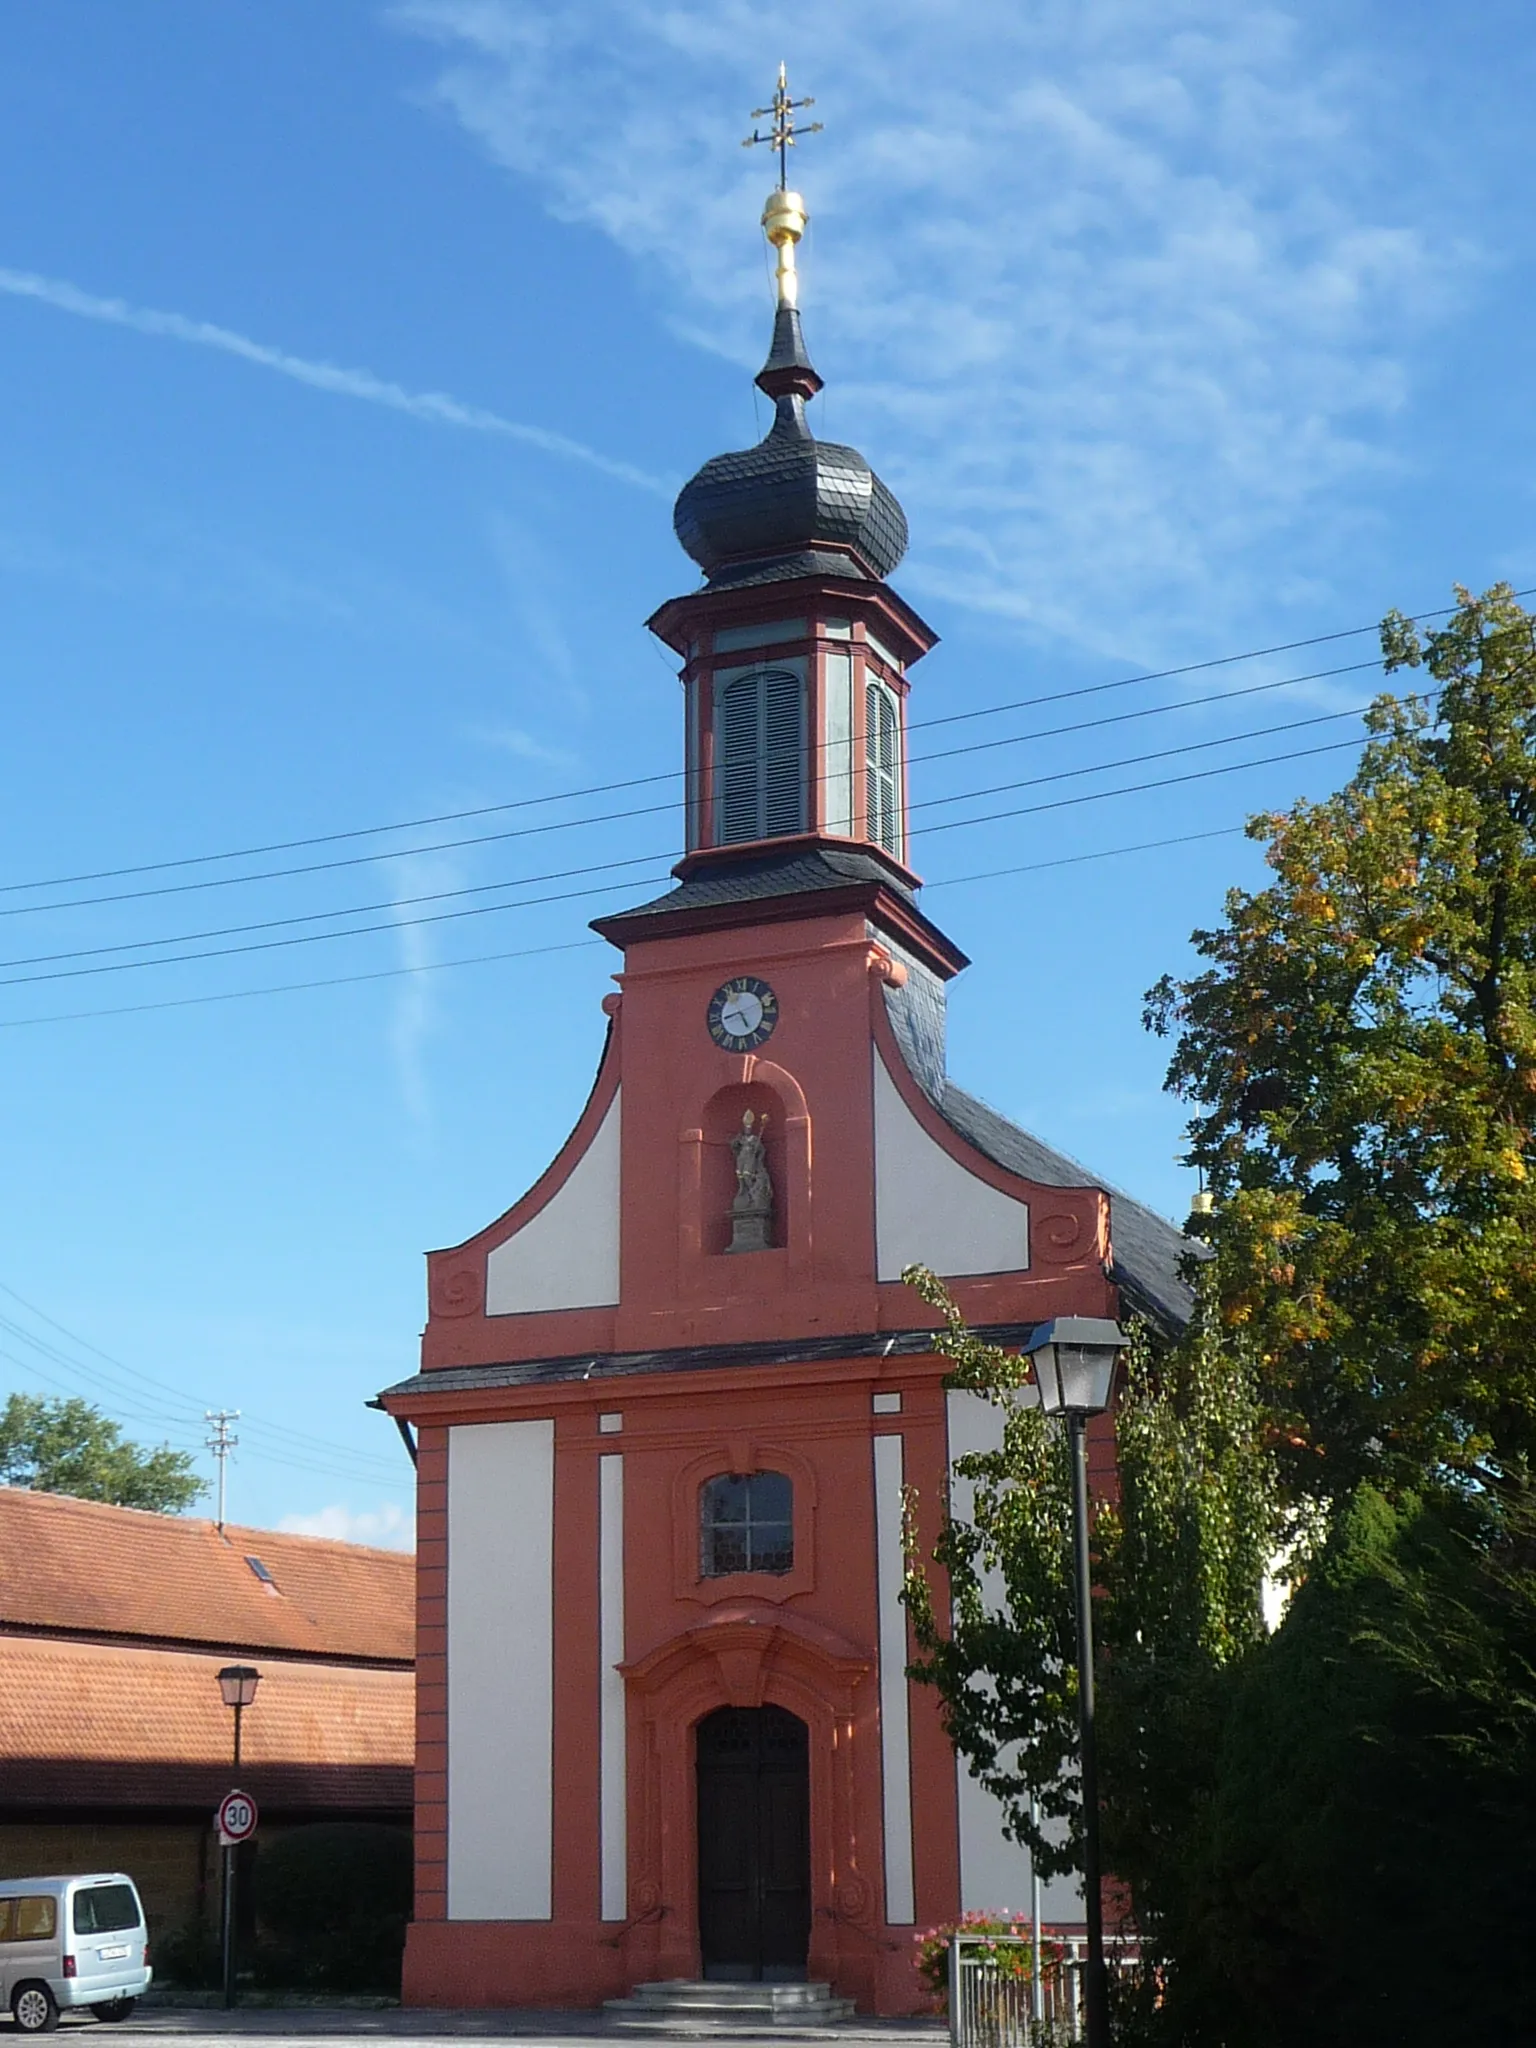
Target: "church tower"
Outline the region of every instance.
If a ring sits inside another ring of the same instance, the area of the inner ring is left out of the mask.
[[[913,1936],[966,1908],[1028,1907],[1028,1859],[1002,1836],[997,1807],[959,1767],[926,1690],[905,1676],[910,1650],[901,1600],[903,1488],[914,1486],[929,1539],[955,1456],[994,1440],[996,1416],[974,1397],[946,1391],[930,1315],[900,1279],[917,1260],[946,1278],[971,1323],[1000,1343],[1023,1344],[1039,1321],[1135,1307],[1169,1326],[1187,1314],[1172,1227],[1007,1121],[950,1082],[945,1061],[945,985],[968,963],[921,909],[907,817],[907,697],[936,635],[887,582],[906,547],[906,521],[862,454],[813,437],[808,411],[821,387],[800,327],[795,256],[807,211],[781,175],[794,107],[780,81],[780,179],[762,224],[779,257],[772,343],[757,383],[775,406],[765,438],[710,461],[684,487],[674,512],[703,586],[670,600],[649,621],[681,668],[687,851],[656,901],[597,920],[623,960],[592,1092],[567,1141],[535,1186],[467,1242],[430,1255],[421,1372],[380,1397],[418,1436],[417,1914],[407,1943],[407,2002],[440,2005],[592,2006],[655,1979],[830,1988],[772,1992],[824,2014],[919,2009]],[[1048,1918],[1081,1922],[1068,1886],[1048,1898]]]

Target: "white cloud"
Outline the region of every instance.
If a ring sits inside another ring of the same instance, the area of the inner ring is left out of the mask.
[[[1287,590],[1313,606],[1370,527],[1369,489],[1398,459],[1390,432],[1411,385],[1414,343],[1472,257],[1437,220],[1379,50],[1352,59],[1332,14],[1216,0],[975,0],[935,8],[918,0],[847,0],[818,14],[810,88],[827,125],[795,167],[815,220],[803,259],[808,337],[833,385],[818,405],[820,431],[870,450],[916,516],[907,584],[1090,647],[1154,656],[1173,644],[1219,640],[1275,592],[1277,543],[1285,544]],[[783,53],[783,13],[756,0],[401,0],[389,18],[446,49],[432,96],[497,160],[535,187],[554,216],[594,226],[631,254],[682,334],[750,366],[764,349],[766,288],[752,236],[770,165],[736,146]]]
[[[355,1510],[345,1504],[332,1504],[308,1514],[293,1514],[283,1517],[277,1524],[279,1531],[394,1549],[414,1549],[414,1521],[411,1512],[394,1503],[387,1503],[375,1510]]]
[[[513,439],[557,458],[591,467],[610,477],[649,492],[669,494],[673,486],[629,464],[612,459],[565,435],[502,416],[439,392],[412,392],[367,370],[348,368],[297,356],[222,327],[177,313],[134,306],[123,300],[92,295],[69,282],[0,267],[0,293],[33,300],[86,319],[219,351],[326,392],[365,401],[432,423]]]
[[[437,1014],[437,995],[432,973],[440,965],[435,950],[435,927],[420,922],[415,899],[464,887],[464,870],[451,856],[409,852],[380,861],[380,868],[390,879],[402,978],[394,996],[389,1029],[390,1044],[402,1105],[417,1130],[424,1133],[431,1124],[431,1103],[425,1051]]]
[[[566,626],[566,616],[580,604],[577,595],[569,589],[566,567],[527,521],[496,512],[489,521],[489,539],[500,576],[510,600],[515,621],[519,692],[534,692],[544,702],[553,690],[574,712],[585,713],[589,707],[588,695],[579,680],[578,666]]]
[[[494,728],[475,728],[470,736],[479,743],[503,751],[518,759],[567,771],[574,771],[579,765],[579,757],[567,750],[547,745],[521,729],[503,726]]]

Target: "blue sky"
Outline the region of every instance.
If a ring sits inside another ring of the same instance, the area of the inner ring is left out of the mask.
[[[0,1360],[11,1386],[92,1394],[141,1436],[196,1446],[205,1405],[246,1411],[230,1513],[398,1542],[409,1535],[409,1476],[391,1426],[361,1404],[414,1365],[426,1249],[476,1230],[541,1171],[583,1101],[615,958],[584,921],[652,888],[677,848],[672,783],[565,796],[677,768],[677,685],[640,622],[692,576],[670,533],[670,497],[703,458],[756,438],[771,289],[756,222],[770,165],[737,147],[783,56],[826,124],[795,165],[814,218],[801,263],[820,432],[860,445],[905,502],[914,543],[896,582],[944,637],[915,678],[914,721],[992,714],[913,734],[916,856],[933,913],[977,962],[953,992],[951,1067],[963,1084],[1172,1214],[1190,1191],[1139,996],[1258,867],[1233,826],[1348,773],[1350,718],[1373,688],[1369,634],[995,715],[991,709],[1349,629],[1499,578],[1536,585],[1536,433],[1529,393],[1533,32],[1517,5],[1109,0],[824,5],[787,49],[782,9],[736,4],[400,0],[53,3],[0,24],[0,582],[6,668],[0,858]],[[362,831],[363,837],[210,863],[197,857]]]

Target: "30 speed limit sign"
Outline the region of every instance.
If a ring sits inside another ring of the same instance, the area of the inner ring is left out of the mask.
[[[237,1844],[248,1839],[255,1833],[258,1820],[258,1810],[255,1802],[250,1796],[238,1790],[233,1790],[225,1795],[217,1811],[216,1820],[221,1844],[228,1846]]]

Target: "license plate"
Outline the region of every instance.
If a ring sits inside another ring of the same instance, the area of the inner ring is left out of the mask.
[[[103,1961],[116,1960],[127,1957],[131,1950],[127,1943],[101,1947],[97,1952],[99,1959]]]

